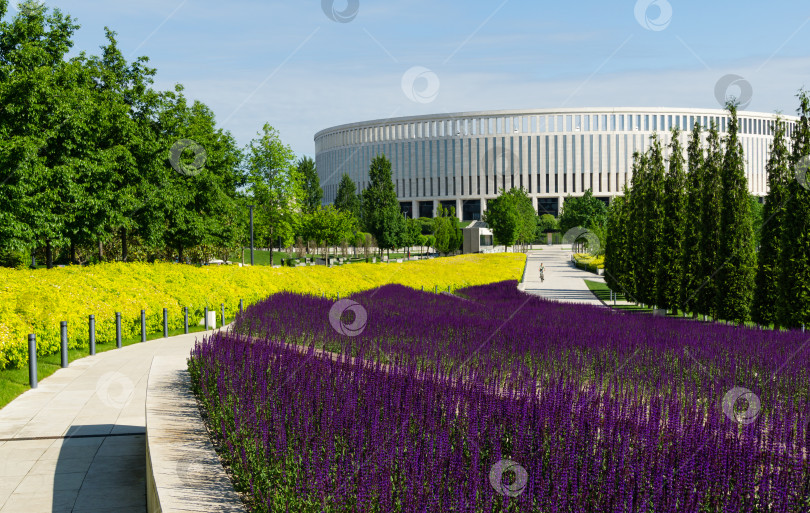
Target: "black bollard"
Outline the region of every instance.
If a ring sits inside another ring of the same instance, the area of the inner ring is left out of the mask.
[[[94,315],[89,315],[89,353],[91,356],[96,354],[95,333],[95,319]]]
[[[29,382],[31,388],[37,388],[37,355],[36,338],[35,334],[29,334],[28,337],[29,361]]]
[[[60,324],[61,338],[61,368],[68,368],[68,351],[67,328],[67,322],[62,320]]]
[[[121,349],[122,345],[121,322],[121,313],[116,311],[116,347]]]

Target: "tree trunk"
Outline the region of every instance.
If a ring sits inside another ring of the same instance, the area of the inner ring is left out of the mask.
[[[75,240],[72,237],[70,240],[70,258],[71,264],[77,264]]]
[[[182,245],[178,245],[177,249],[178,255],[178,263],[186,263],[184,262],[183,253],[183,249]]]
[[[50,239],[46,239],[46,265],[47,269],[51,269],[53,266],[53,254],[52,247]]]
[[[274,231],[271,227],[270,233],[270,237],[269,258],[269,265],[272,267],[274,265],[273,258],[273,246],[272,241],[274,233]]]
[[[122,228],[121,231],[122,254],[122,261],[127,263],[128,259],[128,249],[127,232],[126,228]]]
[[[98,255],[100,260],[103,259],[104,255],[103,248],[103,244],[101,239],[99,239],[98,242]]]

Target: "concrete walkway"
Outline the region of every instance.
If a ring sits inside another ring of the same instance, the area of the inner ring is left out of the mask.
[[[37,389],[29,390],[0,410],[0,513],[76,512],[86,513],[145,512],[146,508],[145,459],[145,398],[148,375],[154,356],[187,356],[201,332],[140,343],[77,360],[41,381]],[[603,304],[588,290],[584,278],[603,282],[603,278],[570,265],[570,246],[548,246],[529,252],[525,280],[518,288],[557,301],[599,305]],[[540,283],[538,270],[541,260],[545,266],[545,281]]]
[[[571,251],[570,245],[552,245],[538,251],[529,251],[527,258],[527,266],[523,284],[519,285],[519,289],[545,298],[562,302],[588,304],[603,306],[602,302],[591,292],[584,280],[586,279],[600,282],[604,282],[603,277],[574,267],[570,261]],[[539,273],[540,261],[545,265],[544,282],[540,282]]]
[[[71,362],[69,368],[59,370],[41,381],[38,388],[27,391],[0,410],[0,513],[81,512],[87,513],[146,512],[145,461],[145,397],[147,380],[153,357],[158,355],[187,356],[200,332],[140,343],[112,350]]]

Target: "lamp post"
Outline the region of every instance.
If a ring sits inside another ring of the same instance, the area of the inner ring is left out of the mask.
[[[252,267],[254,264],[254,241],[253,218],[253,213],[254,205],[248,205],[250,212],[250,263]]]

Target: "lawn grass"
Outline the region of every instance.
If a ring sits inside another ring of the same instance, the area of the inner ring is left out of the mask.
[[[30,388],[28,370],[27,366],[23,368],[0,370],[0,410],[17,397]],[[61,355],[57,354],[37,357],[38,380],[41,381],[61,368]],[[71,362],[89,356],[89,351],[86,347],[82,349],[68,349],[68,361]],[[116,348],[115,340],[102,342],[96,341],[96,353],[105,352]],[[140,336],[122,339],[122,347],[140,343]],[[205,331],[204,327],[189,324],[189,333],[193,333]],[[163,338],[162,332],[147,334],[146,340],[152,340]],[[184,329],[168,330],[169,337],[184,334]],[[234,320],[226,318],[226,324]],[[218,315],[217,322],[220,320]]]
[[[594,294],[608,306],[615,309],[636,312],[653,314],[653,308],[632,304],[628,305],[618,304],[614,305],[611,299],[609,287],[603,282],[599,282],[585,279],[585,283]],[[671,312],[667,312],[667,317],[680,318],[699,321],[703,322],[702,316],[697,318],[693,317],[691,313],[686,313],[679,311],[676,315]],[[623,293],[616,293],[616,301],[632,301],[634,300],[626,298]],[[760,326],[751,321],[746,321],[743,326],[756,328]],[[705,322],[714,322],[727,323],[723,320],[710,320]],[[773,329],[773,325],[771,324],[763,329]]]

